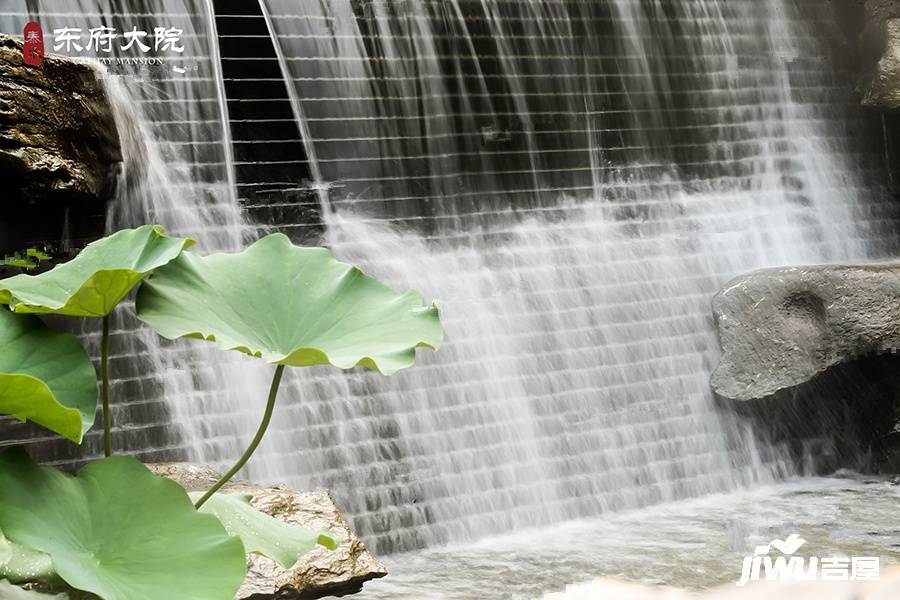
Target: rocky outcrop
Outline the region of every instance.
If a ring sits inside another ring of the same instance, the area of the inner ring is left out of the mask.
[[[862,266],[821,266],[766,269],[733,280],[713,299],[713,310],[724,354],[710,381],[721,404],[753,420],[755,434],[788,451],[804,468],[825,474],[840,468],[882,473],[900,473],[900,356],[895,353],[900,344],[900,263]]]
[[[898,44],[896,22],[900,17],[900,0],[835,0],[810,5],[811,15],[817,26],[818,33],[830,48],[830,58],[841,70],[846,69],[855,79],[862,104],[883,109],[899,108],[896,85],[900,83],[897,59]]]
[[[35,202],[81,196],[101,198],[107,186],[112,167],[121,160],[118,135],[106,95],[94,67],[89,64],[55,56],[46,56],[41,67],[31,67],[23,64],[22,41],[0,34],[0,178],[4,183],[4,195],[12,194],[13,199]]]
[[[4,213],[0,220],[0,257],[33,246],[40,247],[65,239],[76,246],[91,241],[104,234],[105,206],[116,164],[122,159],[116,126],[104,91],[95,68],[89,64],[57,56],[46,56],[41,67],[26,66],[23,61],[21,40],[0,34],[0,181]]]
[[[266,557],[251,555],[248,576],[238,596],[242,598],[268,598],[275,594],[279,599],[290,598],[292,591],[305,598],[337,594],[353,593],[359,591],[365,581],[387,575],[385,567],[369,553],[362,541],[353,534],[329,495],[325,492],[309,492],[301,493],[278,489],[264,489],[254,495],[252,505],[259,510],[281,520],[315,530],[326,528],[342,532],[350,540],[333,551],[318,547],[293,568],[286,570]]]
[[[873,71],[864,84],[862,89],[863,93],[862,104],[866,106],[892,110],[900,108],[900,19],[890,19],[884,23],[884,47],[883,54],[876,63]]]
[[[900,0],[868,0],[865,5],[865,23],[860,39],[861,56],[864,66],[864,75],[860,87],[863,105],[891,110],[900,108]]]
[[[232,481],[223,490],[233,492],[244,492],[252,494],[251,504],[259,510],[280,520],[315,530],[327,528],[344,534],[346,541],[333,552],[319,546],[290,569],[284,569],[268,558],[256,555],[248,555],[248,574],[236,598],[246,600],[317,598],[322,596],[354,593],[360,590],[364,582],[387,575],[387,570],[366,548],[362,541],[354,535],[327,492],[297,492],[278,487],[265,488],[241,481]],[[166,463],[148,465],[156,474],[175,480],[189,491],[202,491],[208,489],[221,475],[207,466],[189,463]]]
[[[836,365],[848,362],[862,355],[887,352],[900,347],[900,265],[790,267],[758,271],[731,281],[713,300],[713,313],[718,326],[723,356],[711,379],[713,389],[719,396],[736,401],[762,398],[808,381]]]
[[[818,33],[831,47],[829,57],[839,71],[848,73],[856,89],[860,104],[872,110],[860,112],[860,136],[876,150],[877,146],[884,161],[887,188],[900,197],[900,108],[900,0],[833,0],[811,4],[818,12]]]

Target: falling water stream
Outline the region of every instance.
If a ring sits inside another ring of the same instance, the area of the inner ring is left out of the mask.
[[[303,144],[325,225],[324,245],[399,289],[413,287],[441,303],[447,343],[438,354],[422,353],[415,367],[389,378],[359,370],[344,373],[322,367],[290,371],[285,378],[271,432],[243,474],[254,480],[327,488],[368,546],[388,557],[397,577],[372,589],[377,597],[444,597],[461,579],[478,580],[485,597],[559,589],[566,582],[603,573],[701,587],[706,584],[641,569],[639,557],[691,552],[679,544],[693,535],[713,582],[730,579],[732,554],[713,553],[725,544],[739,556],[758,536],[788,534],[777,527],[814,527],[823,546],[847,549],[821,528],[841,510],[860,525],[841,530],[858,547],[896,557],[896,540],[870,539],[857,530],[879,526],[897,493],[885,482],[807,479],[778,447],[767,445],[743,420],[716,407],[707,384],[719,353],[708,300],[731,276],[768,265],[877,260],[893,252],[888,235],[898,213],[878,186],[878,168],[861,141],[862,120],[838,80],[812,19],[813,0],[521,0],[372,1],[262,0],[261,5]],[[215,25],[209,2],[155,0],[131,18],[119,4],[95,1],[78,3],[38,2],[45,29],[117,15],[112,22],[178,16],[202,72],[151,86],[109,82],[126,159],[111,226],[153,221],[200,239],[203,251],[233,250],[263,230],[243,220],[237,202]],[[262,412],[272,368],[248,357],[222,354],[196,341],[166,346],[144,333],[123,358],[119,388],[147,398],[165,398],[177,441],[195,459],[225,467],[244,449]],[[735,521],[762,503],[775,512],[742,528]],[[552,557],[568,553],[568,567],[545,568]],[[791,501],[811,491],[816,498],[795,511]],[[663,539],[627,533],[648,526]]]
[[[786,4],[738,2],[475,2],[296,2],[264,1],[282,64],[324,181],[336,185],[324,240],[336,253],[400,288],[412,285],[442,303],[448,343],[440,353],[387,380],[369,373],[338,375],[323,369],[292,376],[263,457],[248,469],[252,477],[331,488],[365,538],[379,550],[399,550],[450,542],[723,491],[784,477],[793,470],[774,448],[759,446],[745,424],[714,408],[707,380],[719,353],[708,309],[711,296],[732,275],[768,265],[863,260],[880,254],[878,224],[890,211],[866,185],[865,167],[852,148],[852,122],[823,82],[823,61],[798,59],[821,51],[812,31]],[[227,422],[240,406],[219,409]]]

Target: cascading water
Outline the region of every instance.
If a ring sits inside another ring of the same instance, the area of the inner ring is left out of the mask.
[[[291,374],[283,386],[277,422],[247,472],[251,478],[330,488],[360,534],[379,551],[408,549],[720,491],[792,472],[776,448],[757,447],[745,424],[714,409],[707,382],[718,350],[709,316],[708,299],[730,276],[765,265],[868,259],[881,254],[879,225],[894,215],[873,189],[851,133],[856,124],[825,79],[830,70],[802,13],[778,0],[762,3],[720,1],[509,2],[500,0],[433,2],[268,1],[263,8],[291,94],[319,184],[330,186],[333,211],[323,210],[327,243],[337,254],[401,288],[412,286],[442,301],[448,338],[447,348],[388,380],[369,373],[341,374],[319,368]],[[206,433],[195,444],[204,460],[223,463],[237,454],[242,442],[232,437],[260,407],[214,395],[185,406]],[[241,374],[227,380],[259,398],[267,377]]]
[[[116,194],[109,204],[106,229],[111,230],[160,222],[170,234],[193,237],[207,251],[237,251],[255,232],[244,220],[235,198],[231,144],[220,68],[209,58],[218,56],[212,5],[188,0],[155,0],[138,7],[134,2],[41,0],[33,2],[18,2],[0,17],[3,31],[20,32],[27,20],[37,20],[45,30],[47,50],[86,60],[102,58],[107,64],[99,66],[116,123],[123,157],[117,176]],[[193,375],[171,358],[178,354],[163,348],[160,339],[133,319],[129,301],[113,317],[111,349],[112,398],[127,401],[113,407],[115,423],[128,433],[112,436],[116,451],[142,452],[148,457],[167,458],[183,444],[171,426],[171,411],[164,398],[177,397],[185,389],[194,389]],[[121,49],[121,39],[113,40],[107,53],[86,48],[91,28],[111,27],[120,32],[135,28],[148,34],[142,41],[152,47],[155,27],[179,28],[178,44],[185,46],[183,53],[155,53],[150,56],[161,61],[162,68],[137,67],[129,61],[148,57]],[[76,29],[81,37],[71,46],[54,49],[53,30],[62,28]],[[83,335],[96,357],[99,353],[99,329],[93,320],[85,321]],[[87,446],[99,454],[99,431],[89,433]],[[208,356],[208,361],[226,370],[229,358]],[[70,457],[74,449],[68,446],[52,458],[58,460]],[[190,349],[200,353],[211,349]]]
[[[109,230],[152,222],[162,223],[170,233],[193,237],[204,252],[239,251],[245,241],[255,238],[256,229],[247,223],[235,198],[232,153],[224,86],[219,60],[218,42],[211,3],[186,2],[176,13],[173,6],[156,7],[146,16],[181,14],[188,23],[175,23],[187,32],[189,60],[200,56],[204,69],[196,73],[201,85],[186,85],[175,76],[172,81],[162,80],[161,100],[175,102],[183,91],[190,90],[198,96],[185,99],[188,108],[183,121],[170,122],[179,112],[155,107],[152,100],[136,109],[133,105],[135,92],[126,86],[127,78],[107,80],[105,87],[115,114],[123,151],[123,167],[109,213]],[[246,367],[236,355],[221,353],[209,346],[199,346],[183,341],[167,343],[128,315],[119,322],[120,343],[129,349],[124,358],[134,371],[118,372],[111,393],[127,393],[130,375],[151,380],[150,393],[141,388],[142,398],[179,398],[190,403]],[[167,405],[168,421],[181,426],[167,443],[183,448],[182,438],[194,439],[208,432],[195,430],[195,422],[181,419],[183,402]],[[151,125],[181,125],[189,131],[186,137],[174,143],[151,129]],[[198,128],[208,127],[218,125],[222,136],[217,138]],[[196,173],[202,169],[213,170],[207,182]],[[234,383],[228,387],[228,394],[240,394],[240,387]],[[190,161],[182,168],[171,168],[172,161]],[[126,13],[116,13],[124,21],[134,17]],[[130,315],[133,309],[128,306],[118,314]],[[128,173],[129,166],[137,167],[137,173]],[[141,81],[133,82],[131,87],[141,88]],[[155,114],[145,112],[148,105]],[[208,103],[211,94],[216,103]]]
[[[740,419],[715,409],[707,381],[718,351],[708,309],[710,296],[732,275],[767,265],[876,259],[891,251],[884,234],[898,215],[872,183],[879,174],[867,161],[856,133],[863,121],[851,112],[807,14],[815,2],[704,0],[456,0],[434,1],[263,0],[263,10],[316,181],[324,206],[325,242],[341,257],[402,289],[414,287],[443,303],[447,347],[388,380],[372,373],[315,368],[287,372],[270,434],[245,471],[248,478],[330,489],[355,528],[377,552],[405,550],[717,492],[784,477],[794,471],[778,449],[763,445]],[[179,232],[201,237],[205,251],[234,248],[248,233],[230,196],[221,79],[214,70],[165,88],[163,98],[144,98],[138,114],[117,103],[128,165],[143,165],[143,172],[117,205],[135,210],[116,224],[157,219]],[[159,353],[148,338],[150,365],[134,361],[142,346],[121,357],[154,391],[120,385],[142,397],[166,398],[191,456],[223,467],[245,447],[261,414],[272,368],[195,343],[177,344],[175,352]],[[195,44],[210,44],[207,3],[148,2],[144,17],[184,14]],[[178,133],[191,167],[181,172],[166,140]],[[88,16],[123,12],[116,3],[89,2]],[[217,55],[213,48],[194,46],[197,58]],[[72,11],[58,8],[60,21],[72,27]],[[43,24],[55,18],[41,2]],[[154,88],[137,85],[130,92],[139,96]]]

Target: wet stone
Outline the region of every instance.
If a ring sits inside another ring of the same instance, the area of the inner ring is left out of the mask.
[[[240,600],[261,600],[276,598],[280,600],[317,598],[322,596],[351,594],[360,591],[366,581],[386,576],[388,571],[368,550],[362,541],[355,535],[326,491],[299,492],[279,487],[262,487],[246,482],[233,480],[223,490],[227,492],[252,493],[251,505],[262,512],[282,521],[313,530],[328,528],[343,535],[346,541],[333,551],[318,547],[304,557],[290,569],[284,569],[269,558],[253,554],[247,556],[248,574],[236,597]],[[192,463],[160,463],[147,465],[156,474],[174,480],[190,491],[203,491],[208,489],[221,475],[209,466]]]

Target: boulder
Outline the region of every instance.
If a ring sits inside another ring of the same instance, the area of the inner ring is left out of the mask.
[[[723,398],[742,401],[767,397],[781,390],[802,384],[831,368],[864,355],[888,352],[900,347],[900,264],[881,264],[864,266],[821,266],[766,269],[733,280],[713,298],[712,307],[723,351],[720,363],[712,375],[711,384],[716,394]]]
[[[811,5],[819,34],[830,47],[830,60],[857,78],[858,89],[864,105],[882,108],[892,108],[890,99],[897,94],[890,87],[898,82],[896,71],[897,33],[895,29],[889,30],[888,23],[900,17],[900,0],[838,0],[834,2],[823,2]]]
[[[846,73],[855,85],[860,104],[872,110],[860,112],[862,137],[869,143],[881,145],[880,152],[885,161],[887,189],[900,197],[900,106],[900,0],[837,0],[828,2],[809,3],[821,16],[816,21],[818,34],[830,47],[827,57],[837,68],[837,73]]]
[[[900,18],[900,0],[864,0],[862,29],[858,36],[858,42],[862,55],[863,60],[870,66],[884,54],[886,47],[886,33],[885,24],[890,20]]]
[[[97,70],[91,64],[57,56],[46,56],[41,67],[26,66],[23,61],[22,42],[10,36],[0,35],[0,178],[4,183],[4,194],[8,200],[34,202],[82,196],[101,198],[107,188],[112,168],[122,159],[115,121]]]
[[[866,0],[862,10],[862,21],[860,31],[856,34],[859,64],[857,68],[861,74],[859,85],[863,105],[888,110],[900,107],[900,62],[900,31],[898,27],[900,16],[900,0]]]
[[[0,220],[0,257],[34,246],[45,247],[47,243],[63,245],[59,252],[67,251],[66,246],[86,243],[104,234],[106,204],[121,157],[120,143],[112,111],[97,71],[91,64],[57,56],[45,56],[41,67],[26,66],[23,61],[21,40],[0,34],[0,179],[5,210]]]
[[[284,569],[268,558],[252,554],[247,556],[248,574],[236,598],[242,600],[262,600],[276,597],[280,600],[317,598],[322,596],[351,594],[360,591],[364,582],[387,575],[387,570],[367,549],[363,542],[352,532],[327,491],[299,492],[279,487],[260,487],[247,482],[232,480],[223,491],[251,493],[251,503],[255,508],[280,520],[311,529],[327,528],[343,533],[347,540],[334,551],[318,547],[289,569]],[[156,474],[176,481],[189,491],[203,491],[208,489],[221,475],[208,466],[190,463],[163,463],[147,465]]]
[[[892,18],[883,22],[882,31],[879,36],[881,40],[881,54],[862,87],[863,96],[862,105],[887,110],[892,110],[900,108],[900,18]]]

